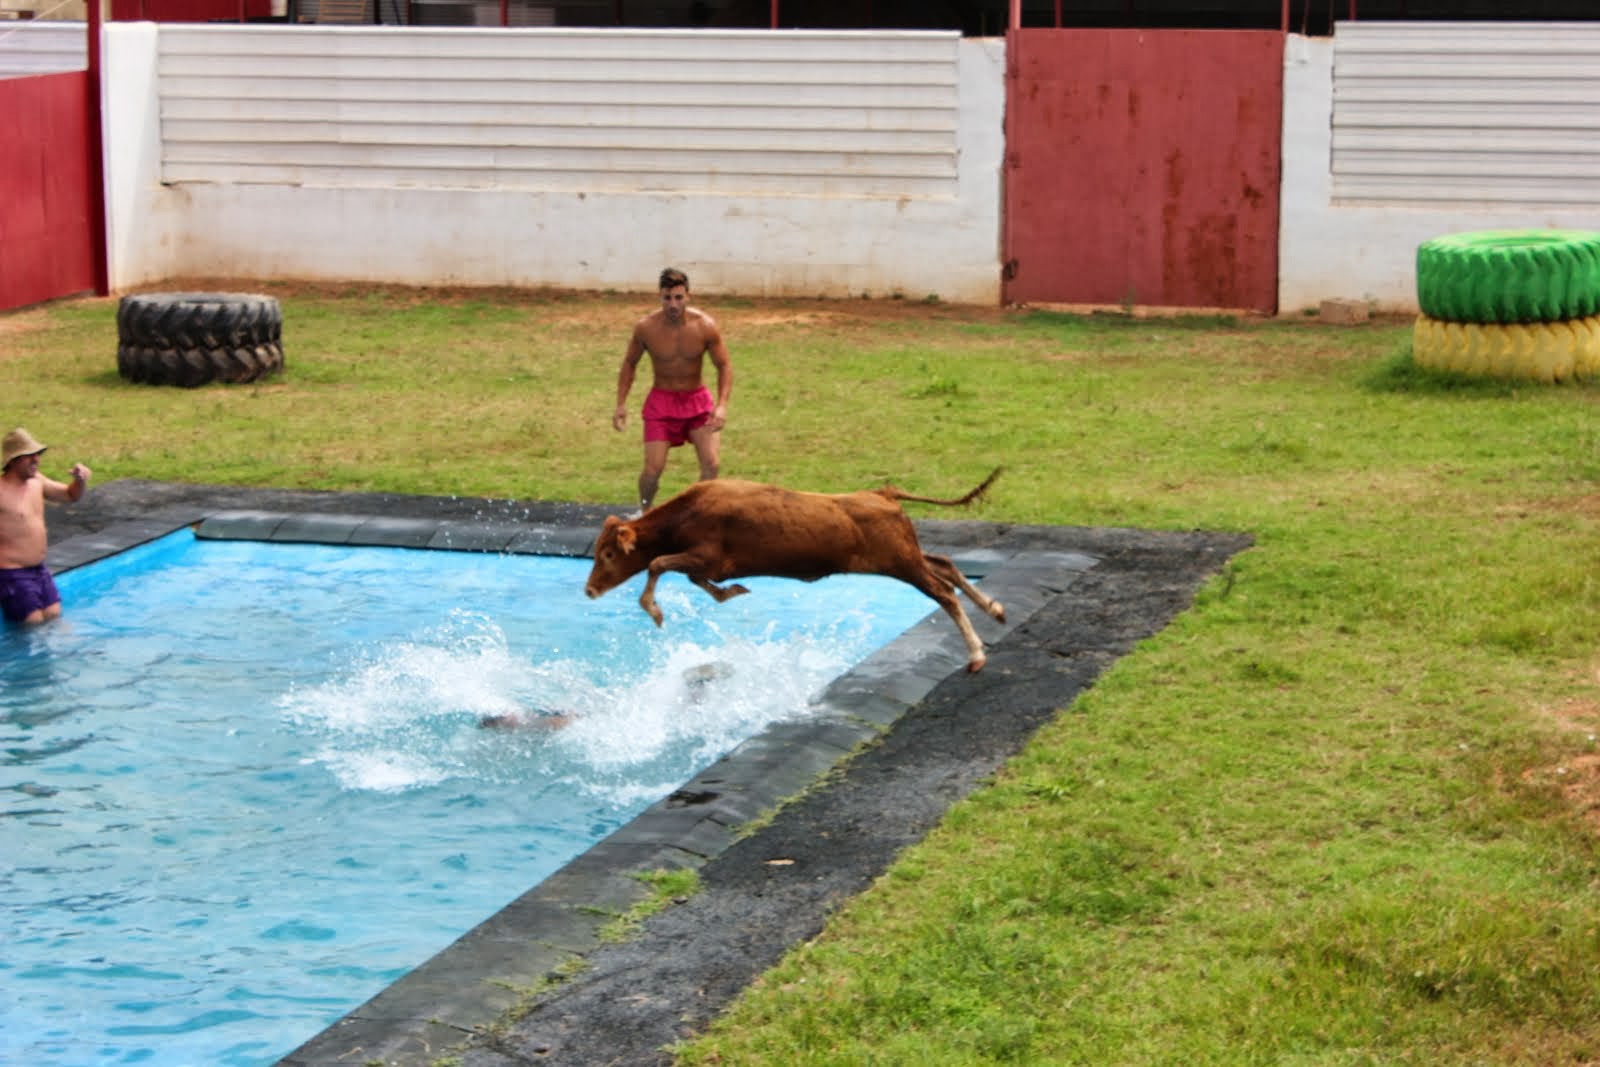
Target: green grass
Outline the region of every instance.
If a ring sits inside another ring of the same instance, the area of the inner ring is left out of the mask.
[[[708,1035],[679,1049],[683,1064],[1558,1064],[1600,1060],[1600,900],[1593,814],[1600,760],[1600,386],[1530,387],[1439,378],[1411,365],[1404,325],[1328,328],[1301,321],[1154,320],[965,308],[939,303],[703,300],[728,335],[737,374],[723,472],[810,489],[841,490],[893,482],[921,494],[963,493],[999,463],[1008,470],[973,517],[1008,522],[1249,531],[1257,540],[1173,624],[1116,665],[1001,773],[745,996]],[[81,300],[0,318],[0,387],[6,418],[51,444],[47,474],[81,458],[106,477],[622,503],[633,496],[639,429],[610,430],[616,370],[632,320],[652,307],[650,296],[283,289],[288,371],[271,384],[188,391],[131,387],[116,378],[113,303]],[[695,464],[682,451],[673,456],[662,495],[686,486]]]

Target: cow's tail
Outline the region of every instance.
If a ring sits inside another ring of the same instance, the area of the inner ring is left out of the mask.
[[[982,498],[1003,471],[1004,467],[996,467],[983,482],[960,498],[952,499],[940,499],[906,493],[891,484],[878,491],[895,501],[912,501],[944,506],[963,506]]]

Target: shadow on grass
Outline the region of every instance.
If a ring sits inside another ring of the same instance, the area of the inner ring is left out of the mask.
[[[1241,320],[1236,316],[1228,314],[1175,314],[1156,317],[1136,315],[1129,311],[1102,309],[1084,313],[1046,310],[1032,310],[1026,315],[1029,325],[1107,328],[1159,328],[1165,330],[1190,330],[1199,331],[1238,328]]]
[[[1479,397],[1504,397],[1516,395],[1520,388],[1538,383],[1472,376],[1422,367],[1415,362],[1409,343],[1393,356],[1377,364],[1362,377],[1361,386],[1371,392],[1428,395],[1454,394]]]
[[[290,384],[316,384],[326,382],[344,382],[350,377],[335,367],[321,367],[309,368],[297,365],[292,371],[285,369],[251,382],[238,382],[210,381],[195,386],[137,383],[125,378],[115,368],[82,377],[83,385],[104,389],[141,392],[145,391],[170,393],[180,395],[210,388],[219,388],[240,390]]]

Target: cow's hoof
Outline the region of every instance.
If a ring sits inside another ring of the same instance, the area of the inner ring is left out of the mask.
[[[991,617],[1003,624],[1006,620],[1006,615],[1004,606],[998,601],[991,601],[987,610]]]
[[[985,657],[980,656],[969,661],[967,669],[969,673],[976,673],[982,670],[987,661]]]

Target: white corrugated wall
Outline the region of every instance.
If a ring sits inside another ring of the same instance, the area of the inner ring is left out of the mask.
[[[84,70],[87,65],[87,31],[83,22],[0,21],[0,77],[21,76]]]
[[[957,195],[958,34],[762,33],[692,30],[637,34],[575,29],[436,29],[163,26],[159,57],[163,181],[342,187],[402,187],[937,198]]]
[[[1334,39],[1333,188],[1334,202],[1515,207],[1593,206],[1600,203],[1600,23],[1446,23],[1340,22]]]
[[[1000,40],[963,39],[956,33],[264,26],[126,23],[107,26],[106,140],[112,286],[118,289],[174,276],[283,277],[443,284],[642,289],[669,263],[690,271],[700,292],[817,296],[890,294],[978,303],[998,300],[1004,49]]]

